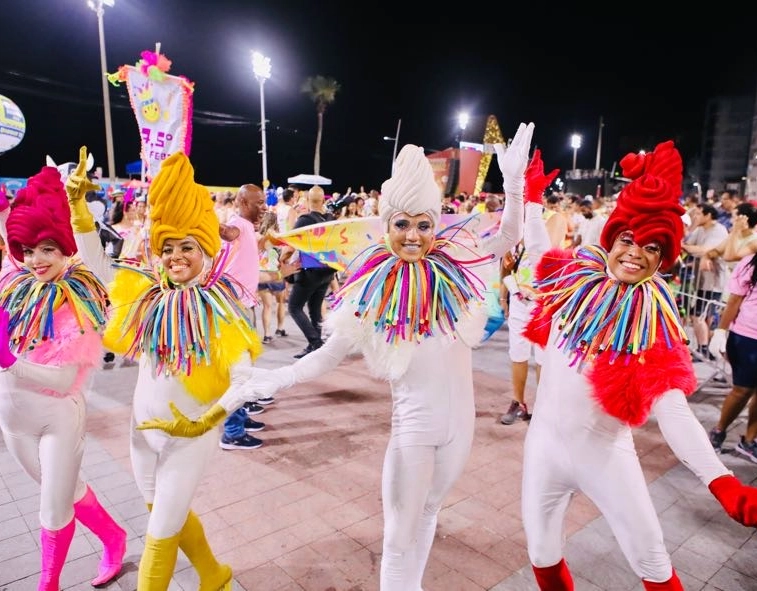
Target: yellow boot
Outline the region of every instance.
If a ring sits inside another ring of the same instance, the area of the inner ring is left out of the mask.
[[[146,535],[144,551],[141,558],[139,566],[137,591],[167,591],[175,568],[179,544],[180,533],[169,538],[155,539],[150,534]]]
[[[197,571],[200,579],[199,591],[230,591],[232,586],[232,571],[230,566],[220,564],[216,559],[209,545],[200,518],[190,509],[185,523],[179,535],[180,537],[179,546]]]

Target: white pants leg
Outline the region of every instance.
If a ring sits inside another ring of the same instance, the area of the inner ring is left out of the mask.
[[[79,477],[84,448],[86,406],[82,395],[72,395],[60,398],[32,391],[4,392],[0,398],[0,425],[5,443],[10,453],[28,475],[40,484],[40,523],[44,528],[55,531],[64,527],[74,518],[73,502],[84,494],[85,486]]]

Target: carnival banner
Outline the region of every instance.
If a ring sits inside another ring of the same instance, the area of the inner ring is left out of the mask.
[[[136,117],[141,138],[141,156],[144,163],[146,177],[151,180],[157,173],[163,160],[179,150],[190,156],[191,143],[193,99],[194,84],[184,77],[167,74],[172,62],[158,52],[143,51],[138,64],[121,66],[116,74],[108,75],[110,82],[117,86],[122,82],[126,84],[131,105]]]

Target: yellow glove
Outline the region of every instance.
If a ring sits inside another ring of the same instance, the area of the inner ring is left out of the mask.
[[[145,421],[136,427],[139,430],[159,429],[164,431],[170,435],[176,437],[186,437],[188,438],[200,436],[209,431],[225,419],[228,413],[220,404],[215,404],[207,411],[196,420],[192,420],[187,417],[177,408],[173,402],[169,402],[169,407],[175,419],[171,421],[156,418]]]
[[[85,194],[91,191],[100,189],[100,187],[92,183],[87,176],[87,150],[86,146],[80,147],[79,162],[75,170],[70,174],[65,183],[65,187],[68,198],[71,215],[71,221],[73,229],[75,233],[86,233],[94,231],[96,228],[95,221],[87,205]]]

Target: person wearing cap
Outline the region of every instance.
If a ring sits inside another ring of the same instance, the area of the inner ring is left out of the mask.
[[[451,239],[434,236],[441,216],[441,194],[422,147],[405,145],[395,161],[393,176],[382,185],[379,213],[386,233],[380,242],[355,259],[355,271],[337,293],[327,321],[333,330],[325,344],[293,364],[256,375],[254,387],[259,395],[272,395],[280,389],[315,378],[336,367],[350,352],[360,349],[371,374],[389,382],[392,394],[392,428],[385,455],[382,478],[384,533],[379,585],[382,591],[419,590],[443,501],[463,471],[471,450],[475,420],[472,348],[480,343],[488,314],[483,295],[485,284],[472,269],[493,257],[484,254],[468,260],[454,249]],[[508,197],[508,206],[493,245],[506,251],[522,233],[524,176],[534,124],[521,124],[509,148],[496,147]]]
[[[209,429],[169,434],[163,431],[141,428],[152,420],[171,421],[176,413],[196,417],[212,409],[205,420],[217,423],[255,395],[250,391],[234,397],[254,375],[252,361],[263,350],[233,281],[224,273],[229,251],[221,249],[220,226],[208,188],[194,182],[194,170],[187,156],[179,151],[164,160],[149,189],[150,248],[160,259],[155,265],[111,264],[100,245],[91,215],[81,201],[90,184],[77,168],[66,183],[73,226],[81,255],[106,282],[113,309],[104,333],[104,343],[112,350],[140,362],[132,409],[130,450],[135,480],[150,511],[144,549],[138,569],[138,591],[165,591],[169,586],[180,548],[198,572],[201,590],[231,589],[232,568],[217,561],[207,541],[201,521],[191,509],[191,501],[217,446],[218,433]],[[80,167],[86,160],[86,146],[80,150]]]
[[[522,514],[529,556],[539,589],[553,591],[573,590],[573,581],[563,554],[565,513],[575,492],[581,492],[603,513],[629,564],[647,591],[681,591],[683,587],[675,572],[634,445],[632,431],[654,414],[665,440],[679,460],[696,474],[734,520],[751,527],[757,525],[757,489],[742,485],[722,463],[713,449],[706,433],[685,399],[698,387],[686,336],[673,295],[661,273],[672,267],[680,252],[683,232],[679,199],[683,171],[681,156],[671,140],[658,145],[652,153],[629,154],[620,161],[624,176],[633,180],[621,191],[616,207],[603,228],[600,245],[584,245],[573,251],[552,249],[544,254],[536,267],[537,304],[523,334],[546,349],[530,427],[525,438],[522,492]]]
[[[102,332],[106,322],[106,291],[103,285],[92,272],[74,258],[77,249],[70,223],[65,190],[57,169],[48,165],[28,180],[26,187],[18,192],[11,208],[4,194],[0,192],[0,232],[11,256],[4,263],[0,276],[0,428],[9,452],[26,474],[40,485],[39,506],[41,567],[37,591],[58,591],[60,577],[74,534],[76,520],[93,532],[103,544],[104,550],[93,585],[104,585],[117,576],[121,569],[126,547],[127,533],[102,506],[94,492],[81,478],[80,473],[85,441],[86,405],[84,394],[94,369],[99,366],[103,355]]]

